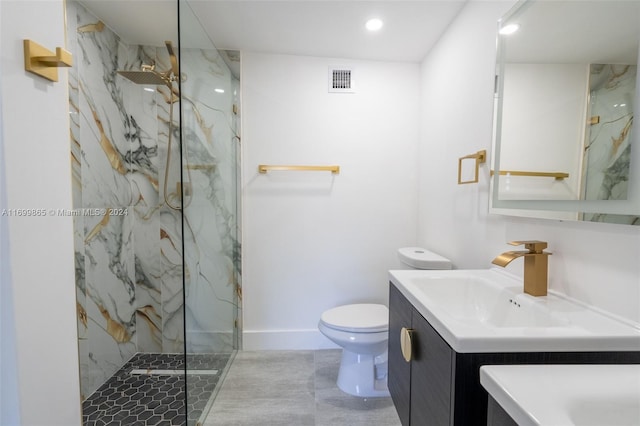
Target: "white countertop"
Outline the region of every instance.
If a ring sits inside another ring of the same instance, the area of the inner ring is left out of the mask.
[[[501,269],[481,270],[389,270],[389,279],[417,310],[457,353],[516,352],[555,352],[640,351],[640,324],[630,322],[553,292],[543,297],[534,297],[523,293],[522,279],[509,274]]]
[[[494,366],[482,366],[480,370],[480,380],[483,387],[520,426],[563,426],[567,425],[596,426],[640,426],[640,365],[496,365]]]

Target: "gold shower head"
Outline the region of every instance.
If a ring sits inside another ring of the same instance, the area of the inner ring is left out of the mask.
[[[166,85],[171,87],[170,82],[167,78],[158,73],[154,71],[122,71],[120,69],[117,73],[137,84],[146,85]]]
[[[178,61],[171,41],[164,41],[169,54],[171,65],[171,69],[165,72],[159,72],[155,71],[155,65],[142,65],[142,70],[126,71],[116,71],[122,76],[137,84],[146,85],[165,85],[173,90],[172,85],[173,80],[177,79],[179,74],[178,65]]]

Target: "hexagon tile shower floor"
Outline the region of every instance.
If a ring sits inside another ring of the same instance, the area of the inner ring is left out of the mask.
[[[185,385],[185,358],[183,354],[171,354],[137,353],[131,359],[88,398],[82,404],[84,426],[115,425],[139,425],[150,426],[154,425],[189,426],[196,424],[208,405],[231,359],[231,354],[187,354],[188,372]]]

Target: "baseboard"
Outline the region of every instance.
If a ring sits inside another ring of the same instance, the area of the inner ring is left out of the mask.
[[[242,350],[306,350],[329,349],[340,348],[331,341],[317,329],[309,330],[244,330],[242,336]]]

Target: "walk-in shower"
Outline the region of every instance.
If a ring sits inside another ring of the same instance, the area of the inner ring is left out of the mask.
[[[80,373],[84,424],[196,424],[204,417],[239,344],[240,312],[240,237],[238,184],[239,154],[239,83],[208,38],[185,0],[176,1],[166,16],[175,16],[171,24],[149,17],[162,35],[157,42],[141,41],[136,32],[122,27],[121,16],[132,15],[135,2],[67,1],[67,45],[77,59],[69,73],[69,92],[74,209],[102,209],[104,216],[74,216],[74,224]]]

